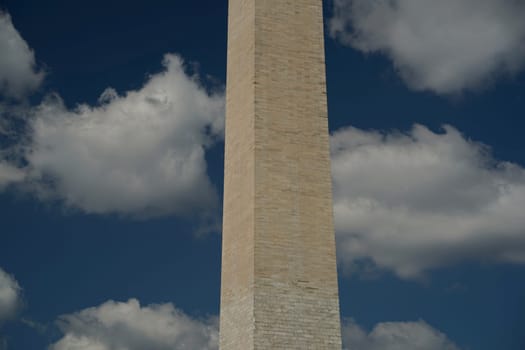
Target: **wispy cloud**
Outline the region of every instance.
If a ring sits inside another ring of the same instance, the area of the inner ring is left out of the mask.
[[[21,288],[15,278],[0,268],[0,350],[7,350],[7,339],[3,338],[1,328],[4,323],[15,318],[22,304],[21,292]]]
[[[0,191],[6,187],[11,184],[19,183],[24,180],[26,174],[25,174],[24,170],[20,169],[4,160],[3,162],[0,158]]]
[[[36,68],[35,57],[34,53],[13,25],[10,15],[0,10],[0,93],[7,97],[19,99],[25,97],[25,95],[33,91],[39,87],[44,77],[44,73]]]
[[[19,309],[21,305],[21,296],[20,298],[21,289],[18,283],[15,278],[0,268],[0,324],[14,317]]]

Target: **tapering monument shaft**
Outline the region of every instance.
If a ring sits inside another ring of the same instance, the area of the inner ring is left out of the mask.
[[[338,289],[333,222],[325,73],[322,0],[229,0],[229,21],[224,204],[220,336],[220,350],[341,349]]]

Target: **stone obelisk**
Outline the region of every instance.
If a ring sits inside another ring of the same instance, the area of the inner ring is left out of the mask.
[[[322,0],[229,0],[229,17],[223,238],[220,328],[220,350],[341,349],[340,319],[333,221],[326,92]]]

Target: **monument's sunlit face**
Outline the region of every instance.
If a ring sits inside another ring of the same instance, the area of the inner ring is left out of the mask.
[[[322,4],[321,0],[230,0],[227,93],[226,146],[225,167],[220,344],[222,350],[277,349],[341,349],[338,291],[333,223],[324,58]]]

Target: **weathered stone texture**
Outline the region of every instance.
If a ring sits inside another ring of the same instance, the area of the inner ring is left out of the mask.
[[[322,0],[230,0],[228,58],[225,174],[220,334],[220,350],[313,349],[341,349],[338,292],[333,222],[325,75]]]

